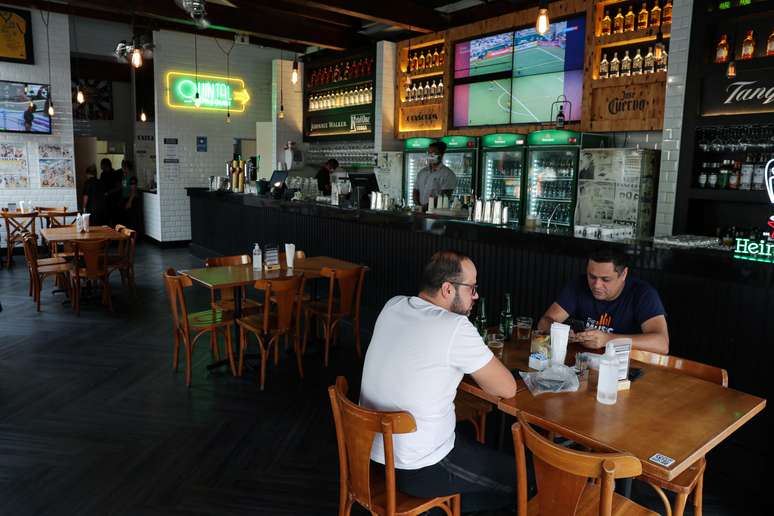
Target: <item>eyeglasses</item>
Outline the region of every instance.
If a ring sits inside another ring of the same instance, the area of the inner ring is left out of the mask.
[[[477,293],[478,284],[470,284],[458,282],[449,282],[455,285],[469,287],[471,290],[471,295],[475,296]]]

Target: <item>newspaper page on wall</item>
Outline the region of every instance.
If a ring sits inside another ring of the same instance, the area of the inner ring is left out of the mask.
[[[30,188],[27,150],[25,143],[2,143],[0,146],[0,188],[9,189]]]
[[[73,161],[73,149],[72,145],[53,144],[38,144],[38,156],[40,180],[40,188],[75,188],[75,177]]]

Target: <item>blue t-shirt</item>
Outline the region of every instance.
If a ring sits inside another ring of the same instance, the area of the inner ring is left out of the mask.
[[[601,301],[594,298],[588,285],[587,276],[583,274],[568,284],[561,292],[556,302],[574,319],[582,321],[587,329],[598,329],[603,331],[625,335],[642,334],[641,324],[657,315],[665,315],[665,310],[657,292],[651,285],[639,279],[628,277],[621,293],[614,301]]]

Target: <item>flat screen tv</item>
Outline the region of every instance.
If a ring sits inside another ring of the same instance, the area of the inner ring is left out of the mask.
[[[14,132],[44,134],[51,134],[51,119],[47,113],[50,85],[16,82],[0,81],[0,132]]]
[[[572,103],[572,112],[565,106],[566,120],[580,120],[581,114],[585,33],[585,16],[550,23],[550,30],[542,36],[532,27],[458,43],[455,47],[455,79],[453,103],[453,126],[460,127],[549,122],[552,116],[551,105],[562,94]]]

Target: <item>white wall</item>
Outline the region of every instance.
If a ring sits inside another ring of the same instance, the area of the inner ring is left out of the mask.
[[[232,113],[232,124],[226,124],[225,113],[169,109],[166,104],[165,77],[168,70],[194,72],[194,35],[169,31],[154,32],[155,49],[153,62],[155,75],[157,167],[159,172],[157,201],[152,201],[145,213],[148,234],[160,241],[190,240],[191,236],[189,203],[185,187],[208,187],[208,176],[224,174],[224,162],[231,158],[234,138],[255,138],[257,121],[270,121],[272,114],[272,60],[280,56],[278,50],[249,45],[236,45],[231,54],[230,75],[244,79],[251,98],[244,113]],[[226,76],[226,58],[211,37],[201,36],[197,38],[199,72]],[[177,138],[180,163],[180,176],[170,178],[164,167],[164,138]],[[196,152],[196,136],[206,136],[208,140],[208,152]],[[231,46],[231,40],[221,40],[221,45],[226,51]]]
[[[66,15],[50,13],[49,26],[51,57],[51,91],[55,109],[55,115],[52,121],[52,135],[43,135],[4,133],[0,132],[0,143],[26,143],[29,165],[30,188],[24,189],[0,189],[0,206],[6,206],[8,202],[16,202],[20,200],[31,200],[35,206],[66,206],[72,209],[76,208],[76,189],[40,188],[39,168],[37,148],[38,144],[62,144],[73,145],[73,129],[71,108],[69,27]],[[35,63],[30,65],[0,62],[0,76],[1,80],[37,83],[49,83],[48,59],[46,40],[46,30],[38,10],[31,9],[32,28]]]
[[[103,20],[73,16],[70,19],[70,46],[73,53],[97,56],[111,56],[118,42],[122,40],[130,41],[132,37],[131,25]]]
[[[656,236],[672,235],[675,208],[675,195],[677,182],[686,80],[693,4],[694,0],[684,0],[674,3],[672,24],[669,48],[669,65],[665,100],[662,149],[655,233]]]
[[[303,124],[303,64],[299,62],[299,80],[294,86],[291,82],[292,66],[293,61],[285,59],[275,59],[272,64],[272,118],[274,122],[273,141],[273,154],[267,164],[272,168],[266,169],[262,163],[262,170],[271,176],[271,171],[275,170],[278,161],[284,161],[284,148],[288,141],[295,141],[299,149],[303,147],[303,134],[302,130]],[[281,120],[276,117],[280,109],[280,92],[281,90],[285,117]]]

